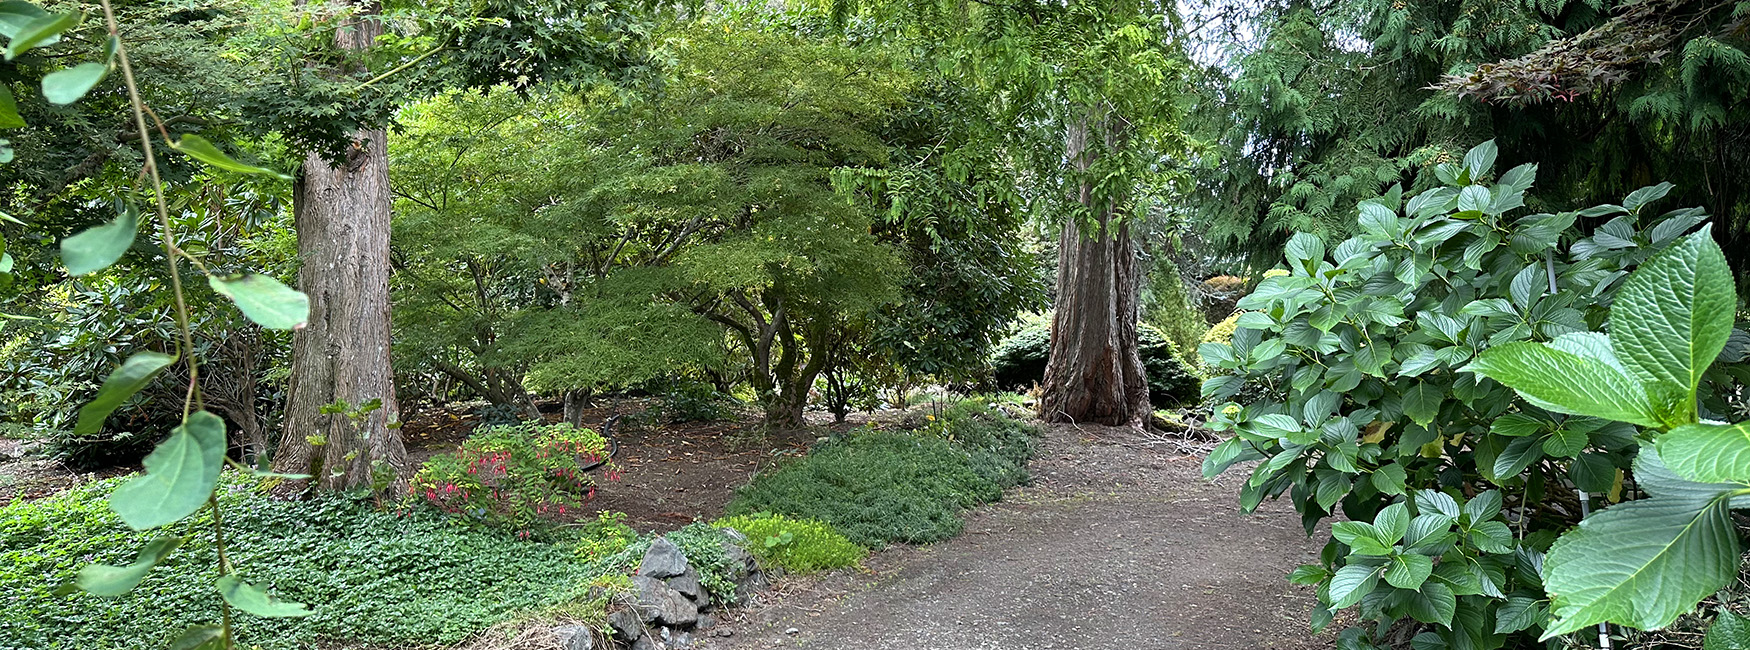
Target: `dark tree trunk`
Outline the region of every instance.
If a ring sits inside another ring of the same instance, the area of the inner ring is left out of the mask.
[[[1049,358],[1039,408],[1042,419],[1053,422],[1073,422],[1145,427],[1150,413],[1146,376],[1137,345],[1137,324],[1141,271],[1127,221],[1115,223],[1114,200],[1097,198],[1090,178],[1080,181],[1075,199],[1089,209],[1086,222],[1073,219],[1064,224],[1059,243],[1057,292]],[[1105,150],[1112,150],[1121,140],[1108,118],[1071,127],[1067,135],[1068,154],[1080,173],[1089,170],[1097,153],[1087,142],[1092,134],[1104,139]]]
[[[576,427],[582,427],[584,411],[592,406],[592,391],[586,389],[565,391],[563,398],[563,422]]]
[[[399,430],[386,425],[400,421],[390,354],[389,247],[391,199],[384,129],[355,132],[354,141],[337,167],[317,154],[309,155],[294,189],[294,215],[300,262],[299,285],[310,298],[310,325],[294,334],[292,369],[282,442],[273,465],[276,471],[299,473],[320,467],[317,484],[326,489],[369,487],[374,469],[383,464],[398,477],[405,476],[407,460]],[[336,42],[341,49],[365,49],[383,32],[375,3],[361,6],[358,15],[337,31]],[[343,400],[353,409],[378,398],[383,406],[356,424],[343,415],[321,414],[322,406]]]

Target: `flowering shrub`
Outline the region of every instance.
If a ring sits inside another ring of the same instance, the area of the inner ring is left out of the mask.
[[[609,456],[606,440],[596,432],[565,424],[541,425],[530,423],[487,427],[476,432],[453,453],[437,455],[426,462],[410,483],[410,495],[448,512],[479,522],[512,527],[528,535],[537,524],[580,512],[584,502],[594,497],[595,481],[584,469],[604,462]],[[605,463],[610,480],[617,479],[617,468]]]

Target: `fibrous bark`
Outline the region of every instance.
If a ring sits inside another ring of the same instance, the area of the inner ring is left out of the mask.
[[[385,130],[358,130],[343,160],[334,163],[313,152],[307,159],[294,189],[294,219],[300,262],[299,287],[310,299],[309,325],[294,335],[292,368],[282,443],[272,466],[279,472],[300,473],[322,468],[314,480],[325,489],[345,489],[370,486],[373,472],[392,471],[396,477],[405,475],[407,460],[399,430],[386,425],[400,420],[390,355],[389,243],[391,204]],[[343,50],[365,49],[383,32],[376,4],[365,5],[336,32],[336,44]],[[344,415],[321,413],[324,406],[341,401],[353,408],[378,399],[383,406],[356,422]]]
[[[1039,407],[1041,418],[1051,422],[1096,423],[1117,426],[1146,426],[1150,412],[1146,376],[1137,345],[1137,323],[1141,273],[1128,222],[1116,216],[1117,196],[1098,196],[1088,173],[1099,151],[1089,145],[1089,137],[1102,137],[1103,150],[1113,150],[1122,140],[1111,119],[1094,119],[1071,125],[1066,136],[1068,157],[1080,174],[1073,198],[1085,209],[1085,217],[1071,219],[1064,223],[1059,242],[1057,290],[1050,351]]]

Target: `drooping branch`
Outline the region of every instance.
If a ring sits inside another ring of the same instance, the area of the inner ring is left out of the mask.
[[[1642,68],[1659,65],[1679,40],[1706,31],[1715,13],[1729,11],[1737,3],[1721,0],[1639,0],[1623,6],[1617,14],[1599,26],[1568,38],[1553,40],[1535,52],[1513,59],[1480,65],[1467,75],[1449,75],[1428,88],[1488,103],[1527,105],[1559,100],[1569,101],[1596,90],[1626,81]],[[1750,25],[1750,16],[1739,16],[1714,31],[1721,34],[1743,34]]]

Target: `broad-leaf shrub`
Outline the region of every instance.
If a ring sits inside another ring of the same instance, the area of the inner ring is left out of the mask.
[[[1706,373],[1733,338],[1733,315],[1738,305],[1731,273],[1719,248],[1706,228],[1666,248],[1627,276],[1608,317],[1608,333],[1568,333],[1547,342],[1516,342],[1487,349],[1467,369],[1514,388],[1522,398],[1553,412],[1636,424],[1645,428],[1633,478],[1650,497],[1611,507],[1589,518],[1555,542],[1543,566],[1553,619],[1547,626],[1546,637],[1608,621],[1645,629],[1663,627],[1737,578],[1741,551],[1731,509],[1750,505],[1750,423],[1729,424],[1702,420],[1696,395]]]
[[[1551,627],[1544,586],[1544,556],[1558,533],[1581,519],[1580,491],[1615,497],[1637,449],[1634,426],[1545,410],[1552,403],[1520,399],[1507,387],[1460,370],[1482,350],[1527,341],[1594,341],[1625,274],[1706,219],[1700,208],[1656,214],[1646,208],[1671,186],[1647,187],[1614,204],[1573,212],[1518,215],[1537,168],[1521,164],[1486,184],[1495,157],[1492,143],[1484,143],[1458,163],[1436,168],[1444,185],[1405,199],[1397,189],[1359,206],[1360,235],[1332,246],[1312,234],[1296,234],[1286,247],[1287,274],[1267,278],[1241,302],[1231,343],[1206,343],[1199,349],[1207,364],[1227,373],[1204,382],[1204,394],[1215,403],[1210,427],[1234,433],[1205,460],[1205,473],[1213,476],[1244,460],[1260,460],[1241,490],[1241,506],[1249,512],[1265,498],[1290,494],[1310,534],[1323,519],[1342,514],[1318,563],[1295,570],[1292,581],[1319,586],[1314,627],[1328,625],[1335,610],[1359,605],[1362,618],[1380,625],[1344,631],[1348,648],[1402,641],[1385,633],[1414,631],[1417,647],[1492,648],[1537,638]],[[1693,369],[1709,395],[1725,377],[1701,364]],[[1574,228],[1578,219],[1612,218],[1587,236]]]
[[[594,479],[584,468],[607,461],[609,453],[606,440],[593,430],[561,424],[542,425],[531,423],[485,427],[475,432],[456,452],[434,456],[425,463],[409,484],[409,494],[447,512],[480,522],[506,526],[525,532],[546,521],[577,513],[594,494]]]
[[[713,525],[737,530],[748,538],[748,549],[763,565],[777,567],[789,572],[801,574],[856,565],[867,555],[867,550],[852,542],[825,522],[812,519],[800,519],[772,513],[755,514],[726,517],[717,521]]]

